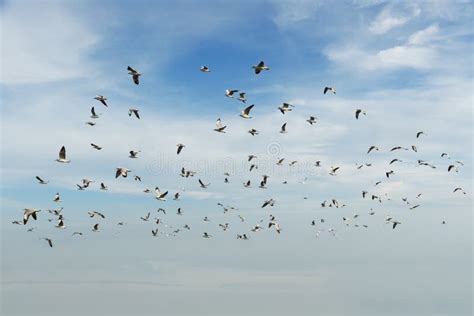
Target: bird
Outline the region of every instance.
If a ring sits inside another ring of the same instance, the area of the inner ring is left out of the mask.
[[[252,128],[253,129],[248,130],[248,134],[249,133],[253,136],[258,135],[259,133],[256,129]]]
[[[100,102],[105,106],[108,107],[107,102],[106,104],[107,98],[102,95],[96,95],[98,96],[94,97],[94,99]]]
[[[92,212],[88,212],[89,217],[92,218],[95,216],[98,216],[102,218],[103,220],[105,217],[105,215],[97,211],[90,211]]]
[[[204,65],[200,67],[200,71],[203,72],[207,73],[211,71],[210,70],[208,66]]]
[[[246,103],[246,93],[244,92],[240,92],[239,94],[239,98],[238,100],[244,103]]]
[[[100,232],[99,227],[99,223],[97,223],[93,226],[92,231],[95,232]]]
[[[76,232],[78,231],[74,232],[73,233],[71,236],[80,235],[81,236],[84,234],[81,232]]]
[[[168,193],[168,191],[167,191],[163,193],[159,191],[161,190],[157,187],[155,187],[155,198],[161,201],[166,201],[166,199],[165,198]]]
[[[365,111],[361,109],[357,109],[355,112],[355,116],[357,120],[358,120],[361,113],[364,115],[366,115],[366,111]]]
[[[326,86],[323,91],[323,94],[325,94],[329,91],[333,93],[334,94],[336,94],[336,89],[334,87],[330,87]]]
[[[137,181],[141,182],[141,177],[137,175],[135,175],[134,178],[135,181]]]
[[[37,213],[41,211],[39,209],[31,208],[26,208],[24,209],[23,218],[23,225],[26,225],[30,217],[31,217],[35,220],[37,220]]]
[[[180,195],[178,191],[177,193],[175,193],[173,200],[179,200]]]
[[[51,239],[49,238],[44,237],[43,239],[42,237],[42,239],[47,241],[49,246],[52,248],[53,247],[53,243]]]
[[[100,189],[105,191],[109,189],[108,188],[102,181],[100,184]]]
[[[417,131],[416,138],[418,138],[422,135],[426,135],[423,131],[419,131],[418,133]]]
[[[265,208],[267,206],[274,206],[275,201],[272,199],[271,199],[264,201],[264,202],[261,207],[261,208]]]
[[[130,152],[129,150],[129,158],[135,159],[139,157],[138,156],[137,157],[138,153],[142,152],[140,150],[138,151],[131,150]]]
[[[115,178],[119,178],[117,177],[121,176],[125,178],[128,176],[128,172],[130,172],[132,171],[128,169],[123,167],[120,167],[116,168],[116,171]]]
[[[387,178],[389,178],[389,176],[394,174],[394,172],[395,171],[391,170],[385,173]]]
[[[91,114],[90,118],[95,119],[100,118],[98,117],[102,114],[97,114],[95,111],[94,105],[91,109]]]
[[[260,61],[257,65],[252,66],[252,67],[257,75],[262,71],[265,70],[270,70],[270,68],[269,67],[265,65],[264,61]]]
[[[295,106],[288,103],[283,103],[283,105],[278,107],[278,108],[282,114],[285,114],[287,112],[292,111],[292,108],[290,108]]]
[[[257,156],[250,154],[252,155],[248,155],[248,162],[249,162],[253,159],[257,158]]]
[[[252,118],[249,114],[251,110],[254,106],[254,104],[251,105],[247,107],[241,112],[240,117],[244,118],[245,119],[250,119]]]
[[[60,158],[56,159],[56,161],[62,163],[70,163],[71,161],[67,159],[66,158],[66,150],[65,146],[62,146],[59,152],[59,157]]]
[[[401,224],[401,222],[396,221],[392,221],[392,229],[395,229],[397,225]]]
[[[249,179],[248,181],[243,183],[244,187],[248,188],[251,187],[251,182]]]
[[[316,120],[317,118],[313,116],[310,116],[308,120],[305,120],[311,125],[316,124],[317,122]]]
[[[131,108],[130,107],[129,112],[128,114],[131,118],[132,114],[134,115],[139,119],[140,119],[139,112],[139,111],[140,110]]]
[[[128,73],[128,74],[132,76],[133,82],[137,85],[139,85],[139,78],[141,75],[141,73],[140,73],[131,67],[129,66],[127,67]]]
[[[281,127],[280,133],[287,133],[286,128],[287,123],[285,122]]]
[[[139,217],[144,221],[148,221],[150,217],[150,213],[149,211],[145,217]]]
[[[329,174],[335,176],[337,171],[341,168],[337,166],[338,167],[331,167],[331,169],[329,173]]]
[[[417,147],[414,145],[411,146],[411,147],[414,152],[417,152]]]
[[[104,148],[100,146],[93,143],[89,144],[95,149],[97,150],[101,150]]]
[[[395,158],[396,159],[392,159],[389,163],[389,164],[393,164],[395,162],[402,162],[402,160]]]
[[[156,230],[151,230],[153,236],[156,237],[158,233],[158,229],[154,229]]]
[[[201,187],[202,188],[206,189],[210,184],[211,183],[205,184],[203,183],[201,179],[198,179],[198,181]]]
[[[58,203],[61,202],[60,196],[59,193],[56,193],[53,199],[53,201]]]
[[[179,155],[184,147],[186,146],[184,145],[179,143],[178,145],[177,143],[177,155]]]
[[[457,171],[458,173],[458,168],[454,165],[449,165],[448,168],[448,172],[449,172],[454,169],[456,173]]]
[[[38,176],[34,177],[37,179],[39,184],[45,184],[49,183],[49,181],[45,181],[41,178]]]
[[[63,229],[66,228],[66,227],[63,220],[61,218],[58,222],[58,223],[55,227]]]
[[[177,211],[176,215],[177,214],[178,215],[182,215],[182,213],[181,208],[178,208]]]
[[[210,235],[206,232],[204,232],[202,237],[205,238],[209,238],[213,236]]]
[[[94,126],[97,124],[95,122],[89,121],[84,124],[86,124],[90,126]]]
[[[378,150],[380,149],[376,146],[372,145],[372,147],[371,145],[367,152],[368,155],[372,150],[380,151]]]
[[[233,94],[239,91],[240,90],[226,89],[225,91],[225,95],[230,98],[233,98]]]
[[[216,129],[215,127],[214,131],[222,133],[225,133],[225,131],[224,131],[227,126],[223,126],[220,118],[219,117],[216,121]]]
[[[464,194],[466,194],[466,192],[460,187],[458,187],[454,189],[453,192],[454,193],[458,191],[460,191]]]

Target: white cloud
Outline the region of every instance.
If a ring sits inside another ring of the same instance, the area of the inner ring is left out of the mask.
[[[370,32],[377,34],[383,34],[393,29],[404,25],[413,18],[420,14],[420,9],[415,5],[405,7],[405,5],[399,7],[395,7],[391,5],[386,5],[376,18],[371,24],[369,28]]]
[[[274,1],[276,12],[276,14],[273,20],[278,27],[285,28],[290,26],[294,24],[305,20],[311,17],[316,11],[320,6],[324,4],[324,1],[315,1],[305,0],[301,1],[297,0],[289,0],[285,1]]]
[[[408,44],[415,45],[422,45],[433,41],[436,37],[440,30],[438,25],[437,24],[433,24],[428,27],[424,29],[414,33],[410,36],[408,40]]]

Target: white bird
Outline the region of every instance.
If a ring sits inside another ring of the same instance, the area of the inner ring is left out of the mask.
[[[252,118],[249,114],[251,110],[254,106],[254,104],[251,105],[247,107],[241,112],[240,116],[245,119],[250,119]]]
[[[224,131],[227,126],[223,126],[220,118],[218,118],[216,122],[216,129],[215,127],[214,131],[222,133],[225,133],[225,131]]]
[[[240,92],[239,94],[239,98],[238,100],[244,103],[246,103],[246,95],[245,97],[246,93],[244,92]]]
[[[94,105],[91,109],[91,114],[90,118],[94,119],[98,119],[101,114],[102,113],[98,114],[96,113],[95,110]]]
[[[166,199],[165,198],[168,193],[168,191],[167,191],[163,193],[161,193],[158,187],[155,187],[155,198],[161,201],[166,201]]]
[[[59,193],[56,193],[53,199],[54,202],[61,202],[60,196]]]
[[[329,91],[333,93],[334,94],[336,94],[336,89],[333,87],[325,87],[323,93],[324,94],[325,94]]]
[[[132,114],[136,116],[139,120],[140,119],[139,112],[139,111],[140,110],[136,109],[131,108],[130,110],[129,108],[129,112],[128,114],[131,118]]]
[[[109,189],[108,188],[103,182],[101,182],[100,187],[100,189],[105,191]]]
[[[118,168],[116,168],[116,173],[115,178],[119,178],[117,177],[121,176],[125,178],[127,177],[129,171],[130,172],[132,171],[126,168],[120,167]]]
[[[24,210],[23,217],[23,225],[26,225],[30,216],[35,220],[37,220],[37,213],[41,211],[38,209],[32,208],[34,209],[29,208],[25,208]]]
[[[137,85],[139,85],[139,78],[141,75],[141,73],[140,73],[131,67],[129,66],[127,67],[128,73],[128,74],[132,76],[133,82]]]
[[[285,122],[281,127],[280,133],[287,133],[286,128],[287,123]]]
[[[66,151],[65,146],[62,146],[59,152],[59,158],[55,161],[62,163],[70,163],[71,161],[66,159]]]
[[[49,181],[45,181],[41,178],[38,176],[36,176],[37,181],[38,179],[39,184],[45,184],[49,183]]]
[[[97,96],[93,98],[96,100],[97,100],[107,107],[108,106],[106,102],[107,100],[107,98],[102,95],[97,95]]]
[[[259,74],[261,71],[266,70],[270,70],[270,68],[264,64],[264,61],[262,61],[256,65],[255,65],[251,67],[255,70],[255,74]]]
[[[92,229],[93,232],[100,232],[99,227],[99,223],[98,223],[94,225]]]
[[[278,107],[278,108],[282,114],[286,114],[285,113],[293,110],[290,108],[295,106],[288,103],[283,103],[283,105]]]
[[[58,222],[58,224],[54,227],[59,228],[63,229],[66,228],[66,227],[62,219],[61,218]]]
[[[239,91],[240,90],[226,89],[225,91],[225,95],[230,98],[233,98],[233,94]]]
[[[200,71],[203,72],[210,72],[210,70],[208,66],[204,65],[200,67]]]
[[[357,120],[362,112],[363,115],[366,115],[366,111],[365,111],[361,109],[357,109],[355,112],[355,116]]]

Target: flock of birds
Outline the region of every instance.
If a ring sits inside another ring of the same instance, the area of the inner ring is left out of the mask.
[[[274,229],[278,235],[282,230],[280,223],[275,216],[270,214],[264,225],[264,218],[250,227],[248,231],[236,234],[236,239],[248,240],[252,234],[264,229]],[[160,235],[173,236],[184,230],[190,230],[191,226],[186,224],[180,228],[176,228],[163,223],[161,218],[155,216],[154,220],[157,225],[151,232],[151,236],[156,237]],[[11,223],[18,225],[28,225],[32,220],[36,221],[41,210],[36,208],[24,208],[22,220],[15,220]],[[66,229],[63,207],[45,210],[54,217],[47,220],[56,222],[55,228]],[[316,236],[323,232],[335,235],[337,230],[333,228],[319,228],[327,222],[325,218],[312,219],[309,225],[317,227]],[[247,100],[246,93],[235,89],[226,89],[225,96],[229,98],[234,98],[246,105]],[[154,189],[146,188],[142,191],[146,194],[153,194],[158,201],[166,201],[169,192],[160,190],[157,185]],[[460,160],[453,161],[447,153],[442,153],[440,157],[452,162],[447,165],[447,172],[457,172],[464,164]],[[347,205],[334,198],[319,203],[322,208],[343,208]],[[382,203],[383,199],[390,200],[389,196],[379,196],[363,189],[362,198]],[[62,145],[56,162],[64,164],[72,163],[67,157],[66,147]],[[127,69],[135,85],[139,85],[142,74],[130,66]],[[115,171],[115,178],[127,178],[132,171],[125,167],[117,167]],[[252,67],[256,75],[271,69],[262,61]],[[252,119],[251,112],[254,107],[253,103],[241,111],[240,117],[244,119]],[[282,115],[289,113],[296,107],[292,104],[283,103],[278,108]],[[410,147],[394,146],[388,152],[403,151],[418,151],[416,144]],[[81,183],[77,185],[77,189],[82,191],[90,187],[95,181],[88,179],[82,179]],[[226,127],[219,117],[216,121],[214,131],[218,133],[226,133]],[[388,214],[384,221],[394,229],[402,223]],[[93,105],[90,117],[93,120],[85,123],[93,127],[100,117]],[[361,226],[357,223],[352,224],[352,220],[356,219],[361,215],[355,214],[351,217],[342,216],[342,220],[345,225]],[[198,172],[187,170],[183,167],[180,171],[180,176],[184,178],[194,177]],[[260,208],[265,209],[273,207],[276,203],[275,199],[271,198],[262,202]],[[421,205],[410,201],[405,197],[401,199],[411,211],[417,208]],[[264,189],[268,187],[270,175],[263,175],[258,187]],[[247,161],[251,163],[249,171],[258,169],[258,165],[252,162],[258,158],[254,155],[248,155]],[[105,215],[97,211],[91,211],[87,213],[90,218],[105,219]],[[107,97],[98,94],[94,99],[103,105],[108,108]],[[128,116],[140,119],[139,109],[129,108]],[[238,210],[236,207],[225,205],[218,202],[224,213]],[[431,163],[423,160],[417,160],[417,165],[429,167],[434,169],[438,167]],[[363,109],[356,109],[354,118],[358,120],[368,113]],[[138,159],[141,151],[129,150],[129,159]],[[323,94],[331,93],[335,95],[337,90],[333,87],[328,86],[323,88]],[[328,170],[329,175],[336,176],[340,166],[331,166]],[[92,224],[91,231],[95,233],[100,232],[100,222]],[[206,189],[211,185],[198,178],[199,188]],[[221,223],[217,226],[225,232],[230,228],[230,223]],[[176,154],[180,155],[186,146],[182,143],[177,144]],[[317,124],[317,117],[311,115],[306,121],[311,125]],[[139,217],[142,221],[147,222],[152,220],[150,211],[146,215]],[[50,182],[36,175],[36,179],[40,185],[46,185]],[[466,194],[462,187],[453,188],[453,194]],[[372,154],[380,149],[374,145],[368,148],[367,154]],[[52,200],[56,203],[61,203],[60,193],[56,193]],[[372,163],[357,164],[357,170],[366,167],[371,167]],[[204,73],[211,73],[209,66],[201,66],[200,71]],[[224,175],[224,183],[230,183],[230,175],[227,171]],[[54,243],[52,239],[48,237],[42,237],[52,248]],[[389,170],[384,174],[388,179],[395,174],[394,170]],[[108,186],[101,181],[99,190],[108,191]],[[286,158],[278,158],[275,165],[282,166]],[[281,126],[280,133],[287,133],[287,122]],[[161,232],[160,224],[173,231],[166,233]],[[258,135],[259,131],[253,128],[248,131],[252,136]],[[103,150],[100,145],[90,143],[91,147],[96,150]],[[242,184],[246,188],[250,188],[252,184],[249,179]],[[160,207],[155,213],[166,215],[166,210]],[[426,135],[422,130],[415,134],[416,139]],[[399,159],[395,158],[390,161],[389,165],[403,162]],[[208,238],[213,236],[207,232],[202,232],[202,238]],[[322,161],[315,161],[314,168],[322,167]],[[71,236],[82,236],[84,232],[74,231]],[[180,200],[180,193],[178,192],[173,195],[173,200]],[[139,175],[134,175],[133,179],[138,182],[143,181]],[[245,222],[246,218],[239,214],[238,216],[241,222]],[[178,208],[176,214],[183,215],[182,208]],[[290,161],[289,166],[295,165],[299,161]],[[33,231],[37,227],[28,227],[27,232]],[[371,208],[369,215],[375,215],[375,211]],[[202,221],[209,222],[209,218],[205,216]],[[122,221],[116,224],[121,226],[126,223]],[[379,185],[382,181],[376,181],[375,186]],[[416,199],[420,198],[422,194],[418,193]],[[364,223],[361,227],[368,228]],[[441,222],[446,225],[446,220]],[[288,184],[285,180],[282,184]]]

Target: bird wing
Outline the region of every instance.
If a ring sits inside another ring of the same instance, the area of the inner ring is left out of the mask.
[[[65,146],[62,146],[59,153],[59,158],[62,159],[66,159],[66,151]]]
[[[96,116],[96,113],[94,107],[92,107],[91,110],[91,114],[94,116]]]
[[[40,182],[45,182],[38,176],[36,176],[36,179]]]
[[[253,107],[254,107],[254,104],[251,105],[244,109],[244,114],[248,115]]]
[[[121,168],[117,168],[115,178],[118,178],[121,174],[122,173]]]
[[[127,70],[133,73],[137,73],[137,71],[131,67],[129,66],[128,65]]]

